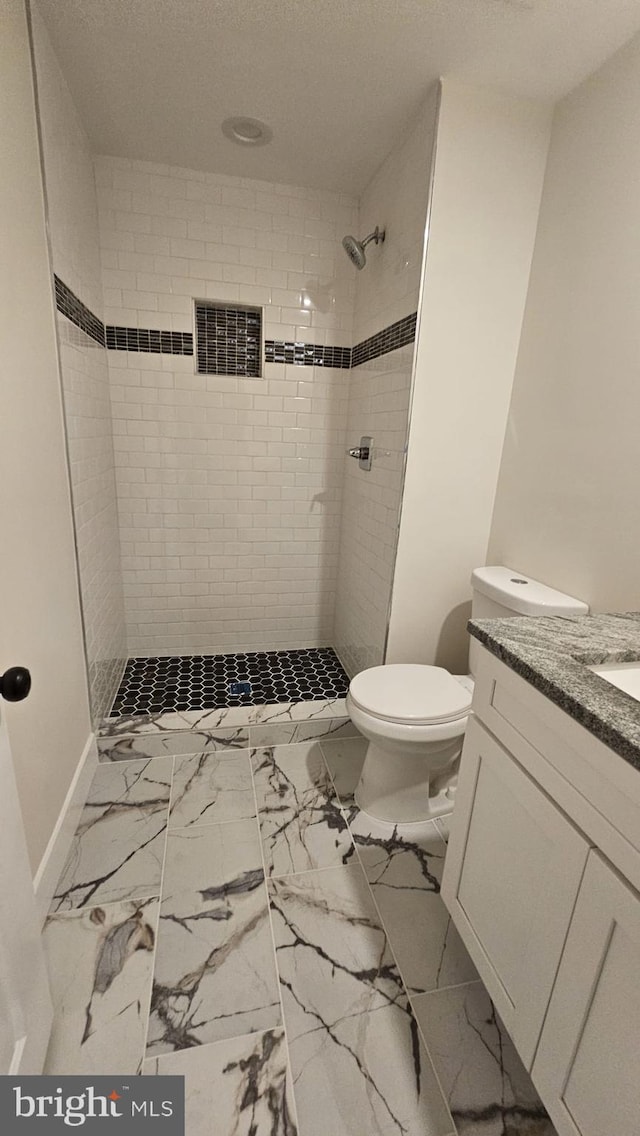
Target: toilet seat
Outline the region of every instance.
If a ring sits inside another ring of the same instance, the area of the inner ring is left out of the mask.
[[[451,723],[467,718],[471,707],[471,693],[444,668],[418,664],[389,664],[368,669],[355,676],[350,685],[349,696],[353,705],[368,715],[381,721],[417,726],[425,726]]]

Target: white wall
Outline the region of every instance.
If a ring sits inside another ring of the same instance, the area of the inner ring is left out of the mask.
[[[32,867],[36,867],[48,842],[77,765],[91,732],[72,523],[72,516],[55,333],[55,318],[47,245],[33,87],[24,4],[19,0],[4,0],[0,41],[0,84],[3,113],[0,119],[0,240],[3,249],[0,300],[0,325],[3,409],[0,418],[0,521],[2,528],[2,554],[0,558],[0,670],[21,663],[32,672],[33,688],[28,700],[17,704],[1,703],[1,712],[7,720]]]
[[[47,200],[47,211],[54,270],[86,305],[101,318],[103,306],[99,245],[97,237],[97,208],[93,161],[85,131],[53,49],[37,0],[32,0],[31,6],[39,117],[41,126]]]
[[[349,371],[268,363],[263,380],[196,375],[194,357],[111,351],[109,355],[129,654],[183,653],[304,646],[331,642],[336,581],[342,472]],[[350,346],[355,281],[339,241],[357,224],[355,200],[341,195],[120,159],[98,158],[97,166],[106,322],[117,325],[192,331],[194,297],[265,306],[264,337]]]
[[[414,345],[407,345],[351,369],[347,429],[347,445],[357,446],[363,434],[375,439],[372,471],[362,472],[355,461],[345,456],[339,571],[333,643],[350,675],[383,661],[401,496]],[[362,272],[352,268],[355,279],[354,345],[417,310],[438,91],[435,87],[407,135],[389,154],[361,197],[357,233],[362,238],[377,226],[387,231],[384,244],[367,246],[367,263]]]
[[[386,660],[436,663],[457,671],[466,668],[466,626],[471,568],[485,563],[495,491],[529,277],[550,130],[551,108],[498,93],[445,80],[442,84],[433,191],[417,344],[406,472]]]
[[[99,721],[111,705],[122,673],[126,652],[123,597],[107,360],[104,348],[58,312],[58,328],[82,602],[85,628],[93,721]],[[103,308],[94,171],[87,138],[52,48],[41,14],[33,5],[33,32],[50,239],[54,271],[93,313],[102,319]]]
[[[587,601],[596,610],[639,608],[640,509],[638,488],[640,483],[638,336],[638,305],[640,278],[640,36],[636,38],[556,108],[530,285],[488,555]]]

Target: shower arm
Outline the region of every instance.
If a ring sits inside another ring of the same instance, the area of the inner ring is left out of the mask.
[[[380,232],[379,227],[376,226],[375,230],[365,238],[362,240],[361,245],[363,249],[367,244],[373,241],[377,244],[384,241],[385,235],[385,231]]]

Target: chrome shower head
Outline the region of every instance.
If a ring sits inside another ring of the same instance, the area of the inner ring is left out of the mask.
[[[385,236],[385,231],[380,231],[377,225],[374,232],[370,234],[363,240],[359,241],[351,235],[345,236],[342,241],[342,245],[353,264],[360,270],[365,266],[366,262],[365,246],[373,240],[376,244],[384,242]]]
[[[342,245],[353,264],[360,270],[365,266],[366,261],[366,257],[363,244],[351,235],[346,235],[342,241]]]

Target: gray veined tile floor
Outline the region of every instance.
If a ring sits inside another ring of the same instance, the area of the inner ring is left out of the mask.
[[[396,830],[359,814],[352,797],[366,746],[336,702],[170,715],[111,722],[100,740],[100,763],[44,930],[56,1013],[46,1072],[54,1073],[183,1074],[186,1080],[188,1136],[494,1136],[554,1136],[554,1131],[439,898],[448,826],[434,822]]]

